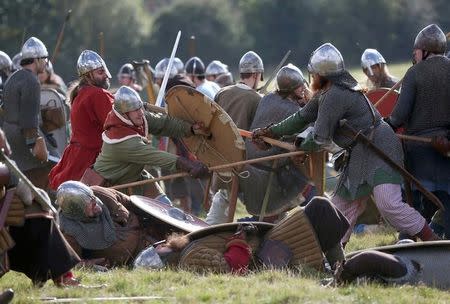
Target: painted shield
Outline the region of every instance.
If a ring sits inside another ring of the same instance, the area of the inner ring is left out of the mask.
[[[391,114],[396,103],[399,95],[399,91],[395,90],[390,93],[389,94],[383,102],[377,109],[383,117],[387,117]],[[379,88],[370,91],[366,93],[367,98],[373,103],[371,104],[376,104],[378,100],[382,98],[390,89],[388,88]]]
[[[371,248],[369,250],[375,250],[407,258],[415,261],[422,265],[423,273],[421,279],[426,285],[439,288],[446,289],[450,288],[450,276],[448,275],[450,272],[450,263],[448,263],[448,258],[450,254],[450,241],[435,241],[431,242],[421,242],[386,246]],[[361,250],[350,253],[346,256],[347,259],[365,250]]]
[[[41,88],[41,101],[40,108],[41,112],[40,125],[40,130],[44,133],[47,145],[50,155],[57,157],[61,157],[66,146],[67,146],[69,139],[69,132],[68,119],[69,117],[68,108],[65,103],[64,97],[54,89],[50,88]]]
[[[186,213],[180,209],[143,196],[133,195],[130,198],[133,205],[148,214],[174,227],[183,232],[190,233],[209,226],[206,222],[192,215]]]
[[[165,97],[168,109],[168,114],[173,117],[179,118],[189,122],[203,122],[205,126],[209,128],[212,136],[194,136],[183,138],[184,143],[191,153],[208,166],[215,166],[245,160],[245,144],[243,139],[239,133],[238,129],[230,117],[220,106],[203,94],[190,87],[184,86],[175,86],[169,90]],[[220,172],[229,172],[231,169],[226,169]],[[241,168],[234,168],[238,170]]]

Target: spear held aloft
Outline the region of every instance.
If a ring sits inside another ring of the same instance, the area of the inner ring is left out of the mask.
[[[66,15],[65,19],[63,23],[60,31],[58,35],[56,44],[54,50],[52,54],[51,60],[52,64],[55,64],[56,59],[59,52],[59,50],[63,40],[65,27],[70,17],[72,11],[73,10],[69,9]]]

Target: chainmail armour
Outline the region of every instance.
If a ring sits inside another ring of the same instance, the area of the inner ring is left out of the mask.
[[[364,135],[368,136],[372,140],[373,144],[379,148],[398,164],[403,164],[403,153],[400,141],[397,138],[391,127],[381,120],[380,114],[374,108],[375,118],[375,126],[372,132],[370,128],[374,121],[370,108],[374,107],[369,103],[361,92],[353,91],[339,86],[333,85],[328,91],[324,92],[319,101],[318,110],[319,115],[315,123],[315,137],[321,141],[326,141],[331,139],[339,146],[343,148],[351,148],[350,157],[345,170],[339,181],[339,187],[345,187],[348,193],[350,199],[357,199],[358,188],[366,185],[372,188],[377,184],[376,177],[377,174],[386,174],[390,176],[397,176],[398,174],[385,162],[380,158],[368,147],[360,142],[353,142],[351,138],[342,134],[342,130],[338,123],[342,119],[346,119],[348,124],[355,130],[363,130]],[[337,190],[340,194],[346,190],[337,188]]]
[[[402,90],[398,101],[391,116],[393,124],[398,126],[406,124],[406,134],[418,134],[423,135],[422,131],[426,130],[443,128],[448,130],[450,127],[450,108],[449,104],[450,100],[450,60],[444,56],[435,56],[420,62],[411,67],[407,72],[402,83]]]
[[[339,195],[351,200],[367,195],[375,185],[386,183],[400,183],[401,179],[395,171],[369,148],[359,141],[354,142],[351,137],[345,135],[339,124],[340,120],[346,119],[348,124],[355,130],[360,130],[371,139],[373,143],[398,164],[403,164],[403,153],[401,145],[390,126],[383,122],[379,113],[374,109],[374,118],[369,107],[373,108],[360,91],[356,81],[347,71],[338,75],[328,77],[333,83],[329,89],[318,94],[307,103],[304,108],[283,122],[274,126],[272,130],[278,133],[290,134],[301,131],[310,123],[315,122],[314,128],[315,140],[319,143],[325,145],[329,144],[333,141],[340,147],[350,150],[350,155],[345,170],[341,176],[336,190]],[[370,128],[375,120],[375,126],[371,132]]]
[[[426,137],[439,136],[450,137],[450,59],[443,56],[434,56],[416,64],[408,70],[403,81],[401,94],[390,118],[394,126],[405,126],[407,134]],[[440,190],[450,192],[450,163],[447,157],[440,154],[430,146],[411,141],[404,143],[406,154],[406,163],[407,167],[415,177],[419,179],[426,188],[431,191],[436,191]]]
[[[267,209],[265,214],[270,216],[291,208],[300,203],[296,198],[307,184],[307,178],[297,169],[289,158],[279,159],[275,171],[275,175],[272,181]],[[240,178],[240,188],[243,193],[243,200],[248,212],[254,215],[259,215],[269,180],[272,165],[272,161],[253,166],[246,166],[244,170],[249,171],[250,175],[248,178]],[[261,99],[255,114],[250,130],[267,126],[272,123],[280,121],[299,110],[299,105],[295,102],[288,99],[284,99],[279,95],[275,93],[270,93]],[[251,159],[283,153],[287,151],[277,147],[273,147],[266,151],[260,150],[250,141],[246,141],[246,145],[247,159]]]
[[[85,249],[98,250],[110,247],[117,239],[115,228],[108,209],[97,197],[95,202],[101,207],[103,212],[97,217],[93,218],[88,218],[80,213],[78,209],[69,210],[68,214],[60,213],[60,226],[62,231],[66,234],[74,237],[80,246]]]

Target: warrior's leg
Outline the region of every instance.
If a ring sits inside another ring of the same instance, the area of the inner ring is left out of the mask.
[[[437,238],[431,230],[426,222],[425,218],[421,216],[419,212],[407,204],[402,199],[400,184],[382,184],[374,187],[373,192],[375,200],[375,203],[381,215],[392,225],[399,231],[407,233],[413,236],[417,236],[425,241],[432,240]]]
[[[332,202],[342,214],[346,217],[350,224],[349,228],[345,234],[342,239],[342,244],[346,244],[349,240],[350,236],[358,218],[364,211],[366,207],[365,202],[368,198],[363,198],[358,200],[352,201],[348,201],[337,195],[335,195],[331,200]]]
[[[355,255],[345,262],[340,278],[344,282],[351,282],[359,277],[379,277],[398,278],[403,276],[407,273],[407,269],[404,263],[395,256],[393,255],[371,250],[368,250]]]
[[[210,209],[208,213],[205,221],[211,225],[223,223],[227,222],[228,216],[229,199],[228,190],[221,189],[216,192],[212,200]]]

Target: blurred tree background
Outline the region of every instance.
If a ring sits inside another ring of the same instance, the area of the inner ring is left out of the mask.
[[[169,56],[177,31],[182,29],[182,37],[177,54],[184,62],[194,53],[207,64],[212,60],[219,59],[227,64],[235,72],[241,55],[251,48],[261,55],[267,68],[276,65],[288,49],[293,50],[289,60],[304,69],[311,53],[316,47],[325,42],[332,42],[340,49],[348,66],[358,65],[362,51],[366,48],[377,48],[390,63],[409,60],[414,37],[421,28],[430,23],[437,23],[446,32],[450,31],[450,3],[446,0],[290,0],[137,0],[130,1],[108,0],[2,0],[0,4],[0,49],[12,56],[19,52],[23,39],[33,36],[40,38],[47,46],[51,55],[55,46],[58,33],[68,10],[72,8],[72,15],[66,27],[64,38],[54,69],[68,82],[76,77],[76,59],[83,49],[100,50],[99,33],[104,32],[105,60],[113,76],[123,63],[133,60],[149,59],[153,66],[163,57]],[[195,36],[195,51],[190,44],[190,36]]]

